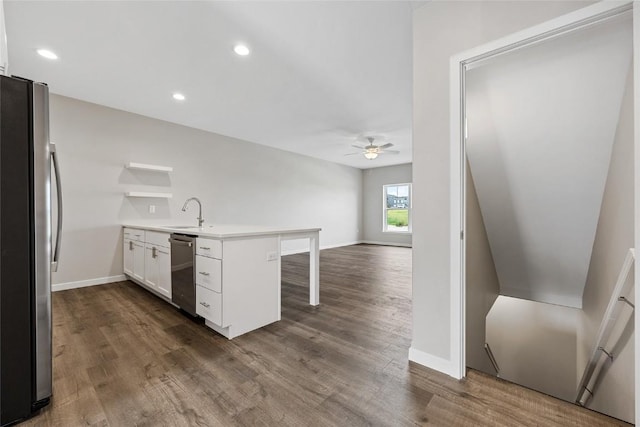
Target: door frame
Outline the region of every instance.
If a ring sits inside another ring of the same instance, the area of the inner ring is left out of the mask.
[[[451,337],[450,346],[451,364],[448,374],[459,379],[464,377],[466,372],[465,324],[466,312],[466,283],[465,260],[466,242],[464,237],[466,213],[465,191],[466,187],[465,164],[466,160],[465,85],[465,70],[468,65],[501,55],[598,22],[607,18],[633,9],[634,83],[634,147],[635,212],[640,212],[640,170],[635,165],[640,164],[640,71],[640,4],[629,1],[603,1],[477,47],[452,56],[450,62],[450,262],[451,297],[450,316]],[[636,398],[636,424],[640,425],[640,370],[637,365],[635,370]],[[635,215],[635,247],[640,247],[640,216]],[[635,330],[640,331],[640,316],[635,316]],[[636,333],[635,348],[640,349],[640,335]],[[636,290],[640,281],[639,275],[635,276]]]

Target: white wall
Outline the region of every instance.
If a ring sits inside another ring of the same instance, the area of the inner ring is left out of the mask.
[[[578,344],[577,375],[579,380],[594,347],[598,331],[628,249],[634,246],[634,177],[633,74],[630,66],[613,149],[591,260],[583,297],[583,309],[578,328]],[[602,383],[594,390],[594,399],[587,405],[591,408],[630,422],[634,422],[634,353],[633,338],[621,343],[613,363],[602,374]]]
[[[375,243],[408,246],[411,246],[411,234],[405,233],[398,233],[382,232],[383,222],[383,186],[388,184],[407,183],[411,183],[412,175],[412,164],[401,165],[382,167],[367,169],[363,171],[363,240],[368,243]]]
[[[54,284],[99,280],[122,274],[122,241],[120,224],[128,221],[146,219],[166,224],[196,223],[197,206],[192,204],[186,212],[180,212],[184,201],[191,196],[199,197],[203,204],[203,216],[208,224],[221,223],[321,227],[320,246],[343,245],[359,241],[362,215],[362,174],[361,170],[303,156],[243,141],[60,96],[51,95],[51,140],[57,143],[62,174],[65,220],[59,269],[53,278]],[[127,170],[123,166],[128,161],[173,166],[174,171],[168,174]],[[125,198],[123,193],[130,190],[172,192],[173,199],[147,199]],[[156,214],[148,214],[148,204],[156,204]]]
[[[543,2],[530,1],[514,2],[493,1],[487,2],[463,1],[455,2],[433,1],[414,11],[414,41],[413,174],[414,217],[419,218],[413,225],[413,334],[411,359],[445,371],[452,372],[450,349],[450,316],[451,296],[449,244],[450,233],[449,190],[449,62],[452,55],[588,5],[589,2],[568,1],[564,2],[547,1]]]
[[[500,377],[502,378],[571,402],[575,401],[576,383],[575,369],[576,351],[576,329],[580,310],[572,308],[503,296],[499,296],[487,317],[487,341],[490,345],[500,368]]]
[[[466,170],[467,175],[466,198],[466,224],[465,231],[467,235],[466,256],[466,319],[466,366],[494,375],[497,373],[491,364],[484,348],[486,340],[486,318],[500,292],[500,284],[494,262],[473,179],[467,161]]]
[[[487,60],[467,72],[465,84],[468,137],[466,148],[503,295],[580,308],[599,216],[626,79],[632,56],[632,36],[631,14],[621,17]]]

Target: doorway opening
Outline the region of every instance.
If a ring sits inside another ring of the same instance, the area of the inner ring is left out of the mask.
[[[453,224],[460,223],[460,235],[452,228],[452,277],[455,284],[458,278],[461,287],[453,292],[452,314],[463,332],[451,351],[460,355],[460,377],[468,366],[628,421],[634,422],[633,339],[634,273],[626,259],[634,245],[634,121],[631,5],[589,7],[500,41],[457,56],[452,61],[452,81],[459,81],[459,102],[452,105],[452,205]]]

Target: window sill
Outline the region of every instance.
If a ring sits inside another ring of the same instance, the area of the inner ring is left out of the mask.
[[[382,230],[383,233],[396,234],[400,234],[411,235],[412,233],[412,231],[406,231],[388,230]]]

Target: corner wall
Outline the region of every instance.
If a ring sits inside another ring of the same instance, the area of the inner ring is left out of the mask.
[[[412,238],[410,233],[391,233],[382,231],[383,223],[383,186],[388,184],[407,183],[411,183],[412,179],[412,164],[399,165],[367,169],[363,171],[363,239],[365,243],[382,244],[404,246],[411,246],[411,242]],[[415,218],[412,214],[411,220],[415,224]]]
[[[606,184],[582,303],[583,311],[578,325],[577,348],[577,377],[579,381],[591,355],[603,317],[628,250],[634,246],[634,170],[633,73],[630,67],[620,113],[620,117],[615,137],[607,180]],[[586,405],[590,408],[630,422],[634,422],[634,353],[633,336],[626,335],[626,342],[621,342],[614,361],[601,373],[601,383],[593,390],[594,398]],[[631,320],[631,334],[633,329]]]
[[[496,1],[486,2],[464,1],[455,2],[432,1],[414,11],[413,19],[414,81],[413,124],[413,209],[415,220],[413,231],[413,336],[410,359],[445,372],[456,372],[451,362],[450,310],[451,304],[450,259],[450,219],[449,180],[450,174],[449,95],[449,62],[452,55],[588,5],[593,2],[568,1],[564,2],[548,1],[542,2],[530,1],[514,2]]]
[[[170,123],[57,95],[50,95],[50,117],[51,139],[57,144],[63,184],[64,223],[59,271],[53,275],[54,288],[83,286],[122,279],[122,223],[139,220],[149,220],[161,224],[196,223],[197,207],[192,204],[185,213],[180,210],[187,197],[198,196],[203,204],[203,216],[208,224],[222,223],[321,227],[320,242],[321,247],[351,244],[362,240],[359,231],[362,227],[362,171],[357,169]],[[125,169],[124,163],[133,162],[172,166],[175,170],[169,174]],[[124,196],[124,191],[149,191],[174,193],[172,199],[128,198]],[[306,250],[304,245],[294,241],[282,250]],[[149,205],[156,205],[156,214],[149,214]]]
[[[466,278],[466,348],[466,366],[493,375],[497,374],[486,353],[484,346],[487,341],[487,316],[500,293],[500,285],[495,266],[473,179],[468,162],[466,162],[467,183],[466,188],[466,224],[465,231],[467,235],[466,244],[465,270]]]
[[[504,296],[499,296],[487,317],[487,339],[491,346],[499,366],[501,378],[571,402],[575,400],[576,379],[574,370],[576,357],[576,328],[580,313],[579,309]]]

